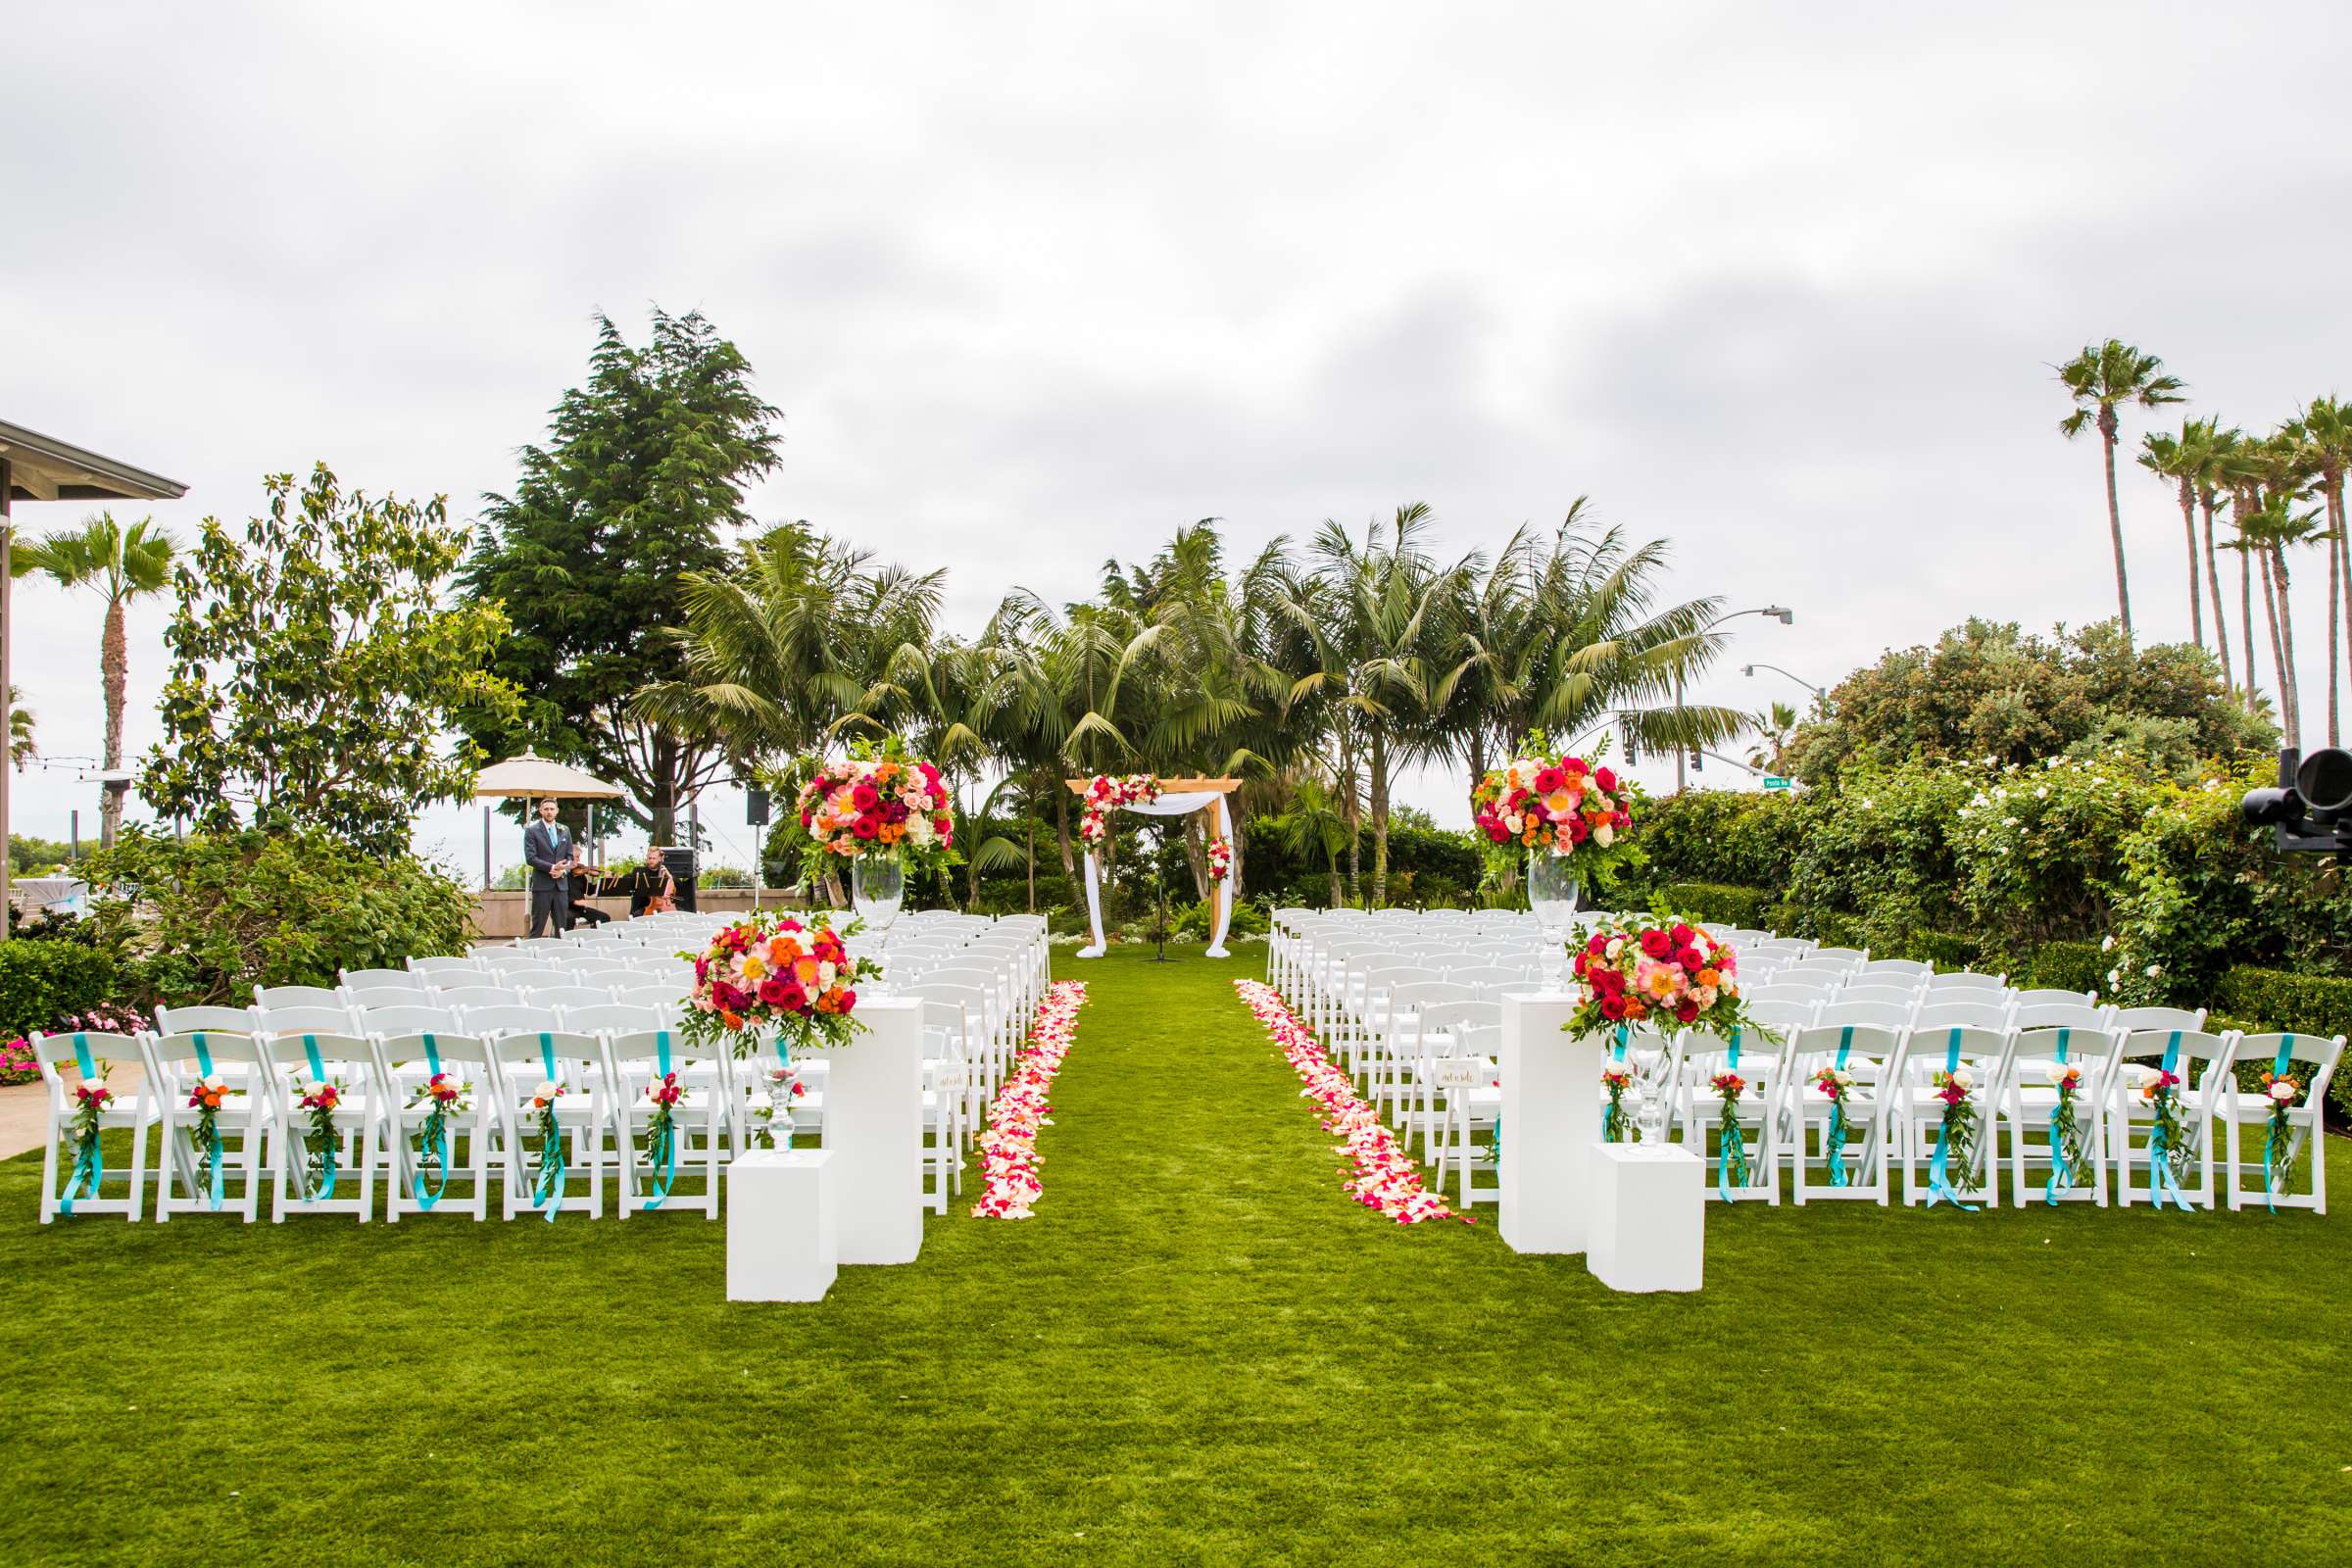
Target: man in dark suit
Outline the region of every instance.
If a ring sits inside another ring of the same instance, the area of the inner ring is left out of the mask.
[[[560,934],[569,926],[568,875],[573,865],[572,844],[567,830],[557,821],[558,804],[553,798],[540,801],[537,819],[525,829],[525,858],[531,869],[530,882],[531,915],[528,936],[535,939],[547,934],[551,917],[555,934]]]

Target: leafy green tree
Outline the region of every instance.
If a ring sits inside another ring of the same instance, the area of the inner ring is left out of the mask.
[[[316,827],[382,857],[406,849],[414,812],[431,803],[466,798],[481,760],[480,749],[462,738],[436,749],[460,712],[511,712],[514,693],[485,667],[507,627],[495,605],[443,608],[441,590],[464,553],[464,530],[450,526],[441,497],[420,505],[346,492],[322,463],[298,492],[291,473],[267,478],[270,512],[235,534],[217,518],[206,518],[196,547],[174,572],[177,603],[166,636],[173,666],[161,703],[165,738],[147,756],[139,791],[159,811],[224,832],[245,821],[271,829]]]
[[[500,646],[494,671],[522,691],[521,711],[468,714],[468,734],[489,751],[508,756],[528,746],[628,788],[630,814],[662,843],[674,840],[676,806],[727,766],[726,740],[719,731],[687,727],[677,710],[638,705],[643,688],[691,679],[684,647],[670,632],[686,624],[692,584],[731,568],[727,530],[751,523],[743,487],[777,465],[777,411],[755,394],[743,355],[697,313],[676,317],[655,310],[649,343],[634,347],[601,315],[587,383],[564,393],[555,411],[548,443],[522,448],[520,476],[512,494],[485,496],[488,532],[466,566],[462,584],[475,603],[502,605],[514,632]]]
[[[13,683],[8,687],[9,716],[9,754],[11,762],[20,773],[28,761],[38,755],[35,733],[35,716],[29,709],[22,705],[22,689]]]
[[[65,589],[94,588],[105,603],[100,657],[106,710],[102,767],[111,772],[122,767],[127,678],[126,608],[134,601],[162,592],[170,584],[176,542],[147,517],[125,529],[104,511],[75,529],[59,530],[17,544],[12,557],[12,575],[43,572]],[[110,785],[101,790],[100,847],[112,846],[120,824],[124,792]]]
[[[2161,359],[2113,338],[2086,347],[2057,370],[2076,408],[2060,424],[2061,433],[2071,439],[2091,428],[2100,436],[2123,639],[2128,646],[2132,640],[2131,605],[2115,472],[2115,453],[2120,437],[2119,406],[2129,404],[2147,409],[2180,401],[2181,381],[2163,371]]]
[[[2276,739],[2271,727],[2230,702],[2209,654],[2181,643],[2129,648],[2113,621],[2045,639],[2026,634],[2015,624],[1973,619],[1929,645],[1889,653],[1834,687],[1827,710],[1801,724],[1789,748],[1788,766],[1810,785],[1830,785],[1857,767],[1890,768],[1915,758],[2031,763],[2058,756],[2090,737],[2169,736],[2164,755],[2146,760],[2170,773],[2190,770],[2205,757],[2228,760]],[[2143,717],[2182,721],[2169,730],[2132,724]]]

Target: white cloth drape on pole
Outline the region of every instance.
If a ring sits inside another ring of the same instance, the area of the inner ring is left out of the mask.
[[[1214,805],[1215,837],[1230,839],[1230,825],[1223,792],[1200,791],[1162,794],[1156,801],[1132,803],[1122,808],[1157,817],[1182,815]],[[1100,878],[1097,854],[1090,849],[1085,858],[1085,876],[1092,943],[1077,953],[1078,957],[1100,957],[1106,950],[1100,904]],[[1230,877],[1213,882],[1214,925],[1205,956],[1220,958],[1231,956],[1225,945],[1230,915]]]

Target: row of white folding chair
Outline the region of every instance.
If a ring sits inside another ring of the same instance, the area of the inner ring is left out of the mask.
[[[106,1128],[161,1126],[157,1218],[210,1207],[215,1166],[224,1195],[232,1174],[239,1190],[233,1211],[252,1221],[266,1174],[276,1182],[276,1217],[292,1212],[373,1213],[373,1180],[383,1174],[389,1183],[388,1218],[431,1210],[456,1160],[451,1148],[469,1150],[476,1183],[453,1207],[484,1218],[492,1176],[502,1177],[505,1214],[547,1206],[524,1188],[517,1119],[543,1078],[564,1084],[557,1120],[588,1166],[588,1192],[544,1195],[564,1208],[600,1213],[606,1150],[622,1180],[622,1212],[660,1205],[668,1187],[669,1160],[658,1181],[640,1171],[635,1151],[654,1110],[650,1092],[664,1070],[675,1071],[687,1093],[674,1113],[681,1146],[691,1159],[699,1144],[709,1178],[704,1196],[684,1200],[716,1217],[718,1155],[741,1148],[749,1128],[730,1056],[720,1046],[695,1047],[633,1008],[607,1007],[603,1016],[573,1015],[565,1028],[361,1034],[323,1029],[253,1033],[212,1030],[144,1037],[97,1036],[42,1038],[37,1052],[52,1089],[51,1134],[44,1177],[42,1221],[59,1211],[57,1172],[61,1117],[70,1116],[58,1068],[75,1061],[77,1048],[105,1060],[140,1059],[146,1075],[137,1105],[111,1109]],[[421,1096],[431,1067],[480,1065],[485,1077],[429,1183],[408,1137],[428,1113]],[[314,1078],[340,1084],[333,1184],[324,1196],[305,1197],[311,1115],[300,1107],[304,1084]],[[200,1157],[176,1136],[196,1125],[187,1101],[204,1073],[235,1085],[216,1116],[221,1157]],[[89,1210],[139,1217],[147,1142],[135,1143],[131,1190],[124,1200],[84,1200]],[[352,1174],[354,1193],[339,1197],[344,1171]]]
[[[1714,1073],[1738,1069],[1757,1093],[1742,1097],[1741,1123],[1759,1134],[1748,1180],[1777,1203],[1783,1157],[1792,1168],[1797,1202],[1826,1196],[1888,1199],[1890,1165],[1903,1168],[1905,1202],[1917,1203],[1936,1193],[1934,1164],[1943,1115],[1935,1075],[1961,1067],[1970,1071],[1979,1111],[1979,1139],[1963,1188],[1981,1186],[1985,1202],[1996,1204],[2004,1140],[2015,1203],[2027,1203],[2030,1169],[2038,1166],[2046,1178],[2082,1161],[2045,1189],[2057,1200],[2108,1202],[2107,1171],[2114,1167],[2116,1199],[2126,1204],[2150,1198],[2148,1130],[2153,1112],[2137,1089],[2144,1073],[2124,1068],[2175,1071],[2182,1082],[2183,1131],[2199,1174],[2181,1196],[2202,1207],[2216,1201],[2209,1122],[2221,1118],[2230,1134],[2227,1172],[2234,1208],[2246,1202],[2245,1177],[2265,1166],[2239,1156],[2239,1129],[2269,1122],[2268,1100],[2237,1085],[2231,1064],[2290,1061],[2307,1067],[2307,1091],[2293,1126],[2294,1155],[2310,1151],[2314,1184],[2304,1196],[2280,1195],[2276,1201],[2325,1210],[2324,1149],[2316,1142],[2319,1111],[2343,1043],[2311,1036],[2216,1036],[2170,1023],[2144,1028],[2014,1021],[2002,1028],[1819,1022],[1789,1030],[1781,1048],[1751,1046],[1738,1056],[1730,1043],[1696,1035],[1672,1052],[1670,1100],[1687,1144],[1703,1152],[1707,1131],[1721,1131]],[[1815,1087],[1824,1066],[1852,1073],[1844,1120],[1864,1142],[1855,1182],[1815,1183],[1812,1171],[1827,1168],[1832,1102]],[[2082,1146],[2063,1162],[2052,1146],[2056,1065],[2080,1068]]]

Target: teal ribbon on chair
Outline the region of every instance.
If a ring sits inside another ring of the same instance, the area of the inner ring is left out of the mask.
[[[2061,1119],[2066,1098],[2063,1088],[2058,1088],[2058,1101],[2050,1114],[2048,1130],[2052,1168],[2045,1189],[2045,1202],[2049,1207],[2058,1205],[2060,1191],[2072,1190],[2074,1174],[2061,1130]],[[2062,1066],[2067,1065],[2071,1028],[2060,1027],[2055,1044],[2055,1061]]]
[[[217,1212],[222,1207],[224,1195],[224,1180],[222,1164],[222,1144],[216,1121],[211,1127],[206,1152],[210,1207]],[[193,1048],[196,1054],[201,1079],[209,1082],[214,1074],[215,1068],[204,1032],[197,1032],[192,1037]]]
[[[2266,1131],[2264,1151],[2265,1197],[2266,1207],[2276,1214],[2277,1180],[2275,1173],[2275,1162],[2280,1152],[2278,1147],[2281,1131],[2278,1119],[2266,1095]],[[2283,1076],[2291,1063],[2291,1051],[2295,1038],[2292,1033],[2282,1034],[2273,1068],[2274,1077]],[[2233,1183],[2238,1179],[2234,1166],[2230,1175]],[[2291,1141],[2291,1128],[2286,1134]]]
[[[555,1121],[553,1104],[547,1110],[546,1131],[542,1138],[539,1172],[533,1205],[545,1209],[545,1219],[552,1224],[558,1212],[564,1184],[565,1170],[561,1127]],[[552,1084],[558,1080],[551,1034],[543,1031],[539,1037],[546,1079]]]
[[[1946,1126],[1939,1121],[1930,1171],[1930,1192],[1925,1207],[1932,1209],[1938,1200],[1947,1201],[1963,1212],[1977,1212],[1977,1205],[1967,1204],[1951,1180],[1949,1170],[1949,1152],[1946,1146]],[[1946,1078],[1959,1070],[1962,1029],[1954,1026],[1947,1037]]]
[[[775,1035],[774,1044],[780,1062],[788,1075],[783,1086],[787,1091],[782,1104],[774,1104],[771,1095],[771,1108],[770,1131],[772,1137],[775,1122],[781,1119],[783,1126],[781,1149],[789,1152],[794,1129],[789,1092],[790,1074],[792,1063],[789,1043],[780,1031]]]
[[[330,1200],[334,1197],[338,1182],[338,1168],[339,1139],[330,1138],[320,1152],[324,1190],[316,1200]],[[314,1083],[325,1083],[326,1077],[322,1057],[314,1035],[306,1034],[303,1041]]]
[[[416,1199],[421,1210],[429,1212],[442,1196],[448,1174],[449,1139],[445,1116],[436,1101],[431,1115],[437,1126],[436,1136],[429,1151],[420,1133],[416,1154]],[[428,1032],[421,1037],[425,1048],[428,1076],[428,1092],[431,1079],[438,1078],[442,1072],[435,1037]],[[426,1185],[425,1170],[428,1153],[435,1171],[429,1190]]]
[[[82,1196],[86,1182],[86,1196],[97,1199],[104,1173],[101,1148],[102,1130],[93,1135],[77,1152],[69,1183],[59,1201],[60,1212],[71,1217],[77,1197]],[[77,1066],[84,1085],[99,1083],[99,1075],[84,1033],[76,1032],[73,1038]]]
[[[1744,1187],[1747,1172],[1744,1141],[1736,1112],[1727,1105],[1719,1119],[1718,1159],[1718,1191],[1720,1199],[1727,1202],[1736,1202],[1735,1184]],[[1740,1031],[1735,1030],[1729,1043],[1727,1061],[1728,1070],[1737,1073],[1740,1058]]]
[[[657,1157],[649,1149],[649,1158],[659,1157],[662,1166],[656,1190],[646,1205],[647,1209],[658,1208],[669,1194],[674,1178],[676,1162],[676,1133],[674,1107],[668,1107],[671,1113],[660,1140],[660,1152]],[[669,1030],[662,1030],[657,1033],[657,1066],[658,1082],[665,1082],[671,1070],[671,1046]]]
[[[2149,1144],[2150,1193],[2152,1206],[2161,1211],[2168,1197],[2183,1212],[2193,1211],[2171,1169],[2174,1151],[2167,1144],[2162,1118],[2152,1123]],[[2160,1069],[2167,1075],[2177,1074],[2182,1031],[2171,1031]],[[2171,1096],[2177,1111],[2180,1091],[2174,1087],[2160,1089],[2158,1094]]]
[[[1832,1108],[1826,1140],[1829,1151],[1830,1186],[1840,1189],[1850,1184],[1842,1154],[1847,1131],[1842,1099],[1840,1095],[1832,1098]],[[1848,1064],[1854,1026],[1844,1026],[1841,1030],[1839,1045],[1836,1054],[1835,1069],[1842,1073]],[[1802,1123],[1800,1118],[1798,1129],[1800,1136],[1799,1156],[1803,1152],[1801,1146]]]

